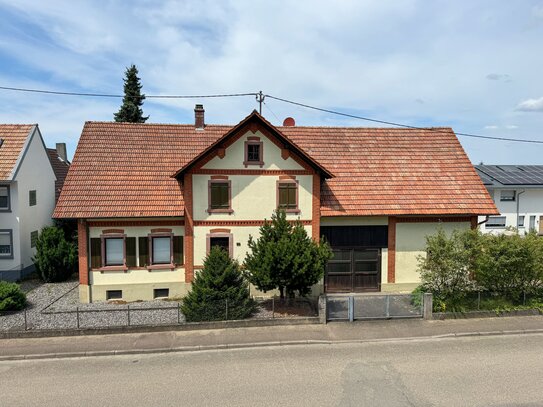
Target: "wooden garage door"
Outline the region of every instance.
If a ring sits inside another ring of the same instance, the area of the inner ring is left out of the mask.
[[[333,258],[328,262],[325,279],[325,287],[327,292],[349,292],[376,291],[380,291],[380,262],[380,249],[356,248],[333,249]]]

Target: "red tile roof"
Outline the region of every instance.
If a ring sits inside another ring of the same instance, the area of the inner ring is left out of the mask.
[[[278,127],[276,128],[336,177],[324,181],[321,196],[321,215],[326,216],[383,215],[473,215],[497,213],[495,206],[452,130],[442,127],[439,132],[426,130],[330,127]],[[171,176],[229,131],[233,126],[209,125],[203,130],[197,130],[191,125],[142,124],[86,122],[77,149],[54,214],[58,218],[141,217],[183,216],[184,208],[182,184]]]
[[[0,124],[0,139],[3,140],[0,147],[0,181],[6,181],[11,180],[11,177],[30,132],[34,125],[30,124]]]
[[[68,162],[64,161],[58,154],[57,149],[47,148],[47,152],[49,160],[52,166],[54,173],[56,177],[55,186],[55,199],[57,202],[61,191],[70,166]]]

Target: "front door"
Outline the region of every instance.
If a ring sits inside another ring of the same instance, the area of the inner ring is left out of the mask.
[[[333,248],[333,258],[328,262],[325,280],[326,292],[350,292],[373,291],[379,291],[381,277],[380,272],[381,256],[380,249],[356,248]]]

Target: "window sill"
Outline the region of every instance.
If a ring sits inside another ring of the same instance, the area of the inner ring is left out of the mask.
[[[13,260],[14,258],[14,256],[12,255],[8,256],[0,256],[0,260]]]
[[[224,213],[231,214],[235,212],[231,209],[214,209],[208,208],[206,212],[211,214],[214,213]]]
[[[244,161],[243,164],[245,167],[252,166],[260,166],[262,168],[264,166],[264,162],[262,161]]]
[[[118,266],[105,266],[98,269],[101,273],[108,271],[120,271],[127,272],[129,267],[122,265]]]
[[[293,214],[299,214],[301,212],[300,209],[288,209],[279,208],[277,209],[282,210],[286,213]]]
[[[157,270],[171,270],[175,269],[175,265],[170,263],[171,264],[158,264],[150,265],[146,267],[148,271]]]

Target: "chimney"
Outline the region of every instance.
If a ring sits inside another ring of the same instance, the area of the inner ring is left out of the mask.
[[[68,162],[67,157],[66,143],[56,143],[56,150],[58,155],[64,162]]]
[[[194,109],[195,115],[195,128],[198,129],[204,129],[205,125],[204,116],[205,111],[203,105],[201,104],[196,104]]]
[[[284,119],[283,126],[290,127],[296,126],[295,125],[295,121],[292,117],[288,117]]]

